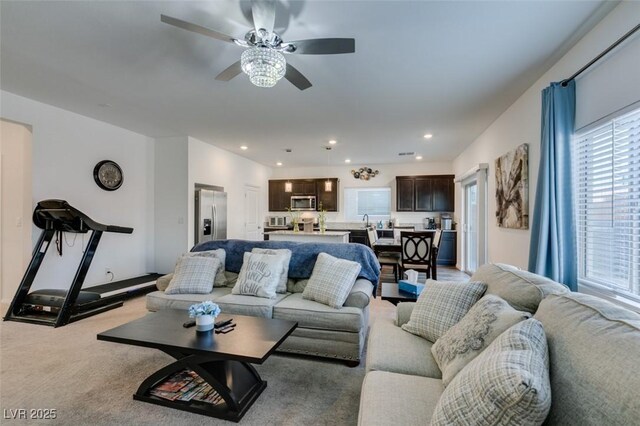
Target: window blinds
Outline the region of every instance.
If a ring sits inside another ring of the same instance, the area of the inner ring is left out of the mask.
[[[640,109],[614,119],[603,125],[575,136],[574,143],[574,168],[576,187],[575,197],[577,221],[578,267],[580,284],[593,285],[607,288],[615,293],[638,300],[640,296]]]

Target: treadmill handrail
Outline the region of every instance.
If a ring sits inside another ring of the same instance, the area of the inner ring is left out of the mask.
[[[66,200],[50,199],[38,202],[33,214],[33,221],[36,226],[42,229],[52,229],[66,232],[85,233],[90,230],[97,231],[132,234],[133,228],[98,223],[82,212],[71,206]]]

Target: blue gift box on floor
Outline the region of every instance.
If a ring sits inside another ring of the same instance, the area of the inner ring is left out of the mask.
[[[424,284],[412,283],[405,280],[400,280],[398,284],[399,286],[399,290],[405,292],[418,296],[421,293],[425,286]]]

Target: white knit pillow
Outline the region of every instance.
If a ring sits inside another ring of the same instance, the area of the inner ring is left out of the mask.
[[[428,280],[425,286],[417,300],[408,323],[401,326],[403,330],[422,337],[430,341],[434,342],[453,326],[460,321],[473,305],[484,293],[486,289],[486,284],[478,282],[465,282],[459,283]]]
[[[442,394],[435,408],[431,421],[431,426],[443,426],[469,424],[505,426],[511,425],[528,426],[540,425],[545,421],[551,406],[551,389],[549,375],[549,360],[546,336],[542,324],[537,320],[533,318],[520,322],[510,328],[493,341],[486,350],[469,363],[452,381]]]
[[[292,254],[291,250],[287,249],[275,249],[253,248],[252,253],[258,253],[272,255],[283,256],[285,261],[284,260],[283,269],[279,278],[279,282],[276,291],[278,293],[287,293],[287,286],[288,274],[289,266]]]
[[[243,263],[236,283],[232,290],[233,294],[249,295],[272,299],[276,297],[276,291],[285,260],[285,256],[277,256],[264,254],[244,252]]]
[[[316,301],[337,309],[341,308],[346,300],[361,270],[361,265],[356,262],[334,257],[326,253],[319,253],[311,276],[301,296],[305,299]]]
[[[220,260],[212,257],[190,256],[184,255],[178,261],[175,271],[171,280],[164,294],[210,294],[213,288],[214,278],[220,267]]]
[[[453,326],[432,345],[431,351],[442,373],[443,386],[447,386],[451,381],[466,365],[483,351],[502,333],[515,324],[531,317],[529,313],[516,310],[501,298],[495,295],[486,295],[478,301],[458,323]]]

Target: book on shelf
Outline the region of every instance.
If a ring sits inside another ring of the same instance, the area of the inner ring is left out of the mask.
[[[192,401],[207,402],[215,405],[223,400],[218,393],[196,373],[190,370],[183,370],[173,374],[150,390],[150,395],[172,401],[183,401],[187,402]]]

